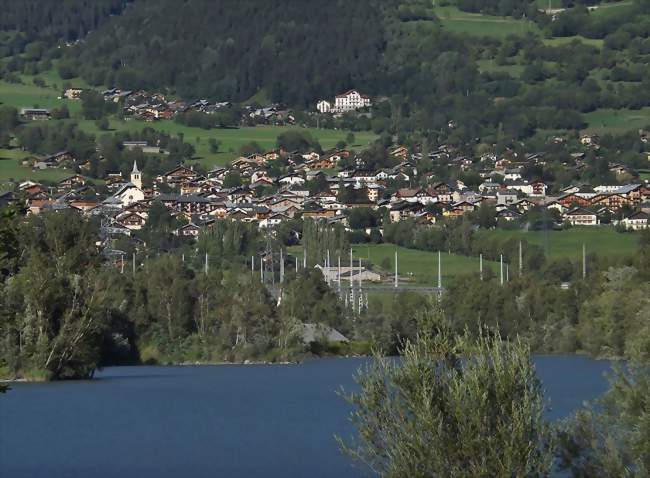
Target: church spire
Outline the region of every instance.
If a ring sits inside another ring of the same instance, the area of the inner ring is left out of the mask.
[[[142,177],[137,165],[137,159],[134,163],[133,169],[130,176],[131,183],[137,187],[137,188],[142,189]]]

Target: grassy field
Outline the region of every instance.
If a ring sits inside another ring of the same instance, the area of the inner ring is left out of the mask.
[[[519,64],[507,65],[498,65],[494,59],[482,59],[477,61],[479,71],[484,72],[491,72],[508,73],[513,77],[518,78],[524,70],[524,66]]]
[[[348,131],[310,128],[303,128],[296,126],[262,126],[233,129],[217,129],[207,130],[185,126],[172,121],[162,121],[150,123],[139,120],[130,120],[126,121],[110,120],[110,128],[115,131],[140,131],[144,128],[152,128],[159,131],[174,135],[182,134],[185,142],[192,144],[196,150],[196,159],[204,166],[222,165],[236,157],[239,149],[245,144],[255,141],[268,150],[275,148],[277,136],[286,131],[297,130],[308,132],[319,141],[324,149],[332,148],[340,141],[346,138]],[[355,132],[355,144],[349,147],[356,148],[364,148],[378,137],[373,132]],[[98,135],[106,133],[99,131],[93,121],[83,120],[78,123],[83,130]],[[215,138],[221,142],[220,153],[210,153],[209,138]]]
[[[625,0],[627,1],[622,1],[607,3],[602,3],[597,6],[597,8],[591,10],[591,15],[598,17],[606,17],[610,15],[619,13],[628,10],[634,6],[634,2]]]
[[[618,132],[640,129],[644,128],[650,125],[650,107],[646,107],[638,110],[623,110],[601,109],[583,115],[588,125],[585,131],[591,133]]]
[[[428,252],[404,248],[390,244],[369,244],[367,245],[357,245],[353,247],[353,253],[355,257],[370,262],[376,270],[384,272],[392,278],[394,273],[394,256],[396,250],[398,254],[398,274],[401,281],[408,281],[420,285],[437,285],[438,253]],[[443,285],[452,277],[465,274],[479,273],[479,259],[443,252],[441,256]],[[499,268],[496,262],[484,261],[484,269],[489,268],[496,272]],[[382,267],[389,264],[388,270]]]
[[[571,36],[569,37],[563,37],[547,38],[543,39],[543,43],[550,46],[559,46],[565,44],[570,43],[575,40],[577,40],[585,44],[600,48],[604,45],[604,40],[600,39],[593,39],[587,38],[580,36]]]
[[[30,154],[17,149],[8,150],[4,149],[0,149],[0,191],[5,183],[9,183],[12,180],[18,181],[28,179],[39,181],[45,180],[48,181],[57,181],[73,174],[71,171],[60,169],[49,169],[33,172],[31,168],[22,166],[21,161]]]
[[[400,283],[405,283],[418,286],[437,286],[438,254],[436,253],[405,248],[391,244],[362,244],[352,246],[354,258],[370,263],[373,269],[385,276],[387,281],[392,284],[394,276],[394,253],[398,251],[398,271]],[[442,277],[443,285],[455,276],[474,273],[479,274],[479,257],[475,258],[442,252]],[[484,269],[498,272],[498,263],[484,260]],[[293,246],[288,249],[289,253],[302,257],[302,246]],[[332,259],[334,264],[337,259]]]
[[[530,232],[520,231],[492,230],[488,234],[503,238],[511,237],[524,239],[530,243],[538,245],[544,248],[548,247],[547,255],[551,258],[560,258],[577,259],[581,257],[583,244],[585,244],[587,253],[594,253],[607,256],[618,256],[633,253],[637,247],[638,234],[629,233],[618,233],[613,228],[605,227],[577,227],[562,231],[548,231],[548,241],[544,232],[540,231]]]
[[[434,11],[441,21],[443,28],[453,32],[479,36],[504,37],[510,34],[523,34],[529,32],[540,34],[540,30],[533,22],[521,19],[485,15],[481,14],[464,12],[453,6],[441,6],[439,7],[434,7]]]
[[[18,83],[9,83],[5,81],[0,81],[0,104],[13,106],[19,109],[23,107],[38,107],[51,109],[66,104],[72,114],[80,110],[80,101],[64,100],[58,99],[60,91],[47,87],[39,87],[29,83],[20,84]]]

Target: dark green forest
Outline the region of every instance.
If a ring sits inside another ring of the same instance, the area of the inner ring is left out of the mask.
[[[112,16],[120,14],[131,0],[3,0],[0,4],[2,11],[0,18],[0,30],[20,32],[24,40],[33,40],[37,39],[58,42],[62,40],[67,41],[76,41],[100,26]]]
[[[66,1],[61,8],[35,8],[43,2],[27,2],[27,8],[17,8],[15,2],[9,2],[0,24],[9,34],[3,43],[0,75],[15,81],[15,73],[38,74],[55,67],[64,80],[79,76],[97,88],[112,87],[158,91],[185,99],[207,98],[216,101],[278,101],[298,109],[313,108],[315,101],[355,87],[386,102],[377,102],[370,118],[343,118],[343,127],[367,129],[433,145],[443,140],[467,149],[479,138],[481,143],[514,146],[521,140],[535,140],[539,132],[583,129],[587,124],[583,115],[603,108],[636,110],[650,105],[648,58],[650,54],[650,3],[646,0],[636,0],[612,13],[595,15],[579,2],[571,2],[570,9],[551,17],[540,12],[534,1],[481,2],[459,1],[454,4],[463,11],[530,19],[543,34],[523,33],[501,37],[461,34],[445,27],[428,0],[289,1],[221,0],[136,0],[128,4],[118,0],[99,2]],[[547,43],[546,38],[574,38],[566,42]],[[317,120],[300,115],[301,121],[311,123]],[[603,41],[601,46],[580,39]],[[66,46],[62,42],[76,39],[81,40]]]
[[[94,84],[112,84],[126,88],[171,88],[182,97],[205,97],[243,100],[265,88],[273,99],[296,104],[304,104],[320,95],[330,95],[354,84],[368,88],[382,59],[385,43],[383,10],[400,2],[376,0],[312,2],[311,8],[303,1],[198,0],[184,1],[144,1],[138,2],[118,19],[106,25],[102,31],[88,37],[70,56],[77,72]]]

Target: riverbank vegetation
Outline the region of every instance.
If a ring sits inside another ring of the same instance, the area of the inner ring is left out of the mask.
[[[626,357],[650,343],[650,239],[647,233],[638,235],[639,243],[633,254],[609,256],[589,254],[584,268],[580,259],[546,257],[541,247],[522,241],[521,272],[518,263],[519,240],[496,236],[489,242],[461,220],[442,229],[414,230],[415,242],[437,250],[441,246],[461,254],[483,254],[487,264],[503,255],[510,272],[502,285],[498,266],[485,267],[482,278],[476,270],[445,278],[445,290],[439,300],[416,291],[369,293],[364,307],[351,309],[334,285],[328,285],[315,265],[321,264],[328,252],[345,260],[351,245],[343,228],[298,218],[281,226],[275,236],[265,235],[253,224],[221,220],[199,235],[198,240],[173,235],[179,224],[161,205],[153,205],[146,226],[135,234],[137,241],[117,241],[112,248],[119,256],[102,256],[97,246],[104,240],[98,223],[71,210],[26,216],[14,209],[4,209],[0,223],[1,299],[0,334],[3,345],[0,363],[4,375],[37,379],[89,377],[101,365],[128,363],[211,363],[229,361],[293,361],[310,354],[360,354],[374,348],[389,354],[398,353],[404,341],[418,336],[417,316],[437,302],[456,333],[483,324],[494,328],[506,339],[519,336],[527,340],[535,353],[586,353],[600,357]],[[352,341],[348,344],[304,343],[301,338],[304,325],[319,323],[334,329]],[[279,251],[294,243],[299,233],[306,255]],[[280,269],[284,271],[281,297],[278,301]],[[265,275],[260,275],[259,266],[264,263]]]
[[[359,391],[341,395],[354,407],[349,418],[358,430],[355,439],[338,439],[341,449],[376,475],[383,477],[446,475],[464,477],[487,476],[558,476],[619,478],[648,476],[650,469],[650,401],[647,392],[650,382],[649,341],[633,351],[629,364],[617,368],[609,391],[601,398],[563,422],[553,424],[544,417],[545,404],[540,383],[530,359],[530,348],[518,339],[505,340],[491,328],[480,325],[472,334],[454,332],[440,309],[434,308],[419,316],[417,337],[404,343],[400,361],[377,356],[355,375]]]
[[[98,224],[70,211],[22,218],[13,210],[4,210],[0,227],[1,235],[0,256],[2,272],[0,330],[3,345],[0,359],[4,376],[36,379],[58,379],[91,377],[95,369],[103,365],[144,362],[165,363],[244,361],[294,361],[309,351],[309,344],[302,343],[301,326],[305,323],[322,323],[346,333],[349,329],[335,294],[323,281],[318,271],[308,269],[296,274],[288,274],[282,302],[279,306],[256,275],[251,274],[248,260],[256,251],[262,239],[256,227],[237,222],[222,221],[199,240],[198,248],[187,247],[177,254],[165,253],[166,248],[183,246],[182,242],[161,232],[168,229],[171,216],[152,222],[141,236],[151,242],[147,251],[132,251],[116,268],[98,254],[96,244],[100,241]],[[318,352],[328,353],[325,342]],[[202,259],[210,256],[209,264]]]
[[[446,476],[463,477],[492,476],[547,476],[553,465],[554,439],[551,427],[543,418],[544,398],[527,346],[518,341],[508,342],[497,336],[481,335],[477,341],[467,335],[458,335],[447,328],[434,311],[421,325],[419,336],[405,344],[400,362],[379,356],[358,372],[356,379],[360,390],[344,396],[354,408],[350,418],[358,432],[358,441],[349,444],[339,438],[342,449],[381,477],[402,477]]]

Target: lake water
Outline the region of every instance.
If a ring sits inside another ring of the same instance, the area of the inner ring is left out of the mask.
[[[273,365],[178,367],[118,367],[105,369],[92,381],[12,385],[13,390],[0,398],[0,477],[97,477],[165,478],[170,477],[311,477],[357,478],[366,475],[362,470],[352,467],[347,458],[340,454],[333,438],[335,434],[346,436],[353,431],[347,420],[348,405],[334,393],[340,387],[353,388],[352,374],[361,363],[362,359],[325,359],[294,366]],[[604,373],[610,368],[610,363],[579,357],[539,356],[534,360],[550,401],[549,418],[556,419],[569,415],[585,401],[597,397],[608,388]]]

